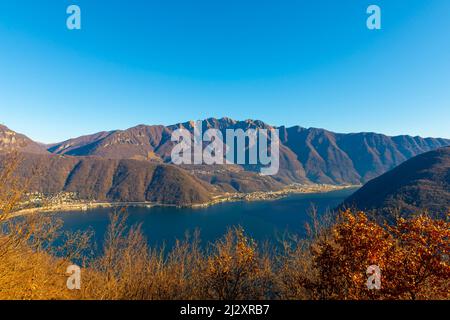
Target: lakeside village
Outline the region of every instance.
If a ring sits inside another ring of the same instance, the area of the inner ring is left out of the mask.
[[[126,206],[139,206],[143,207],[166,206],[174,206],[170,205],[151,202],[118,202],[92,201],[80,199],[77,193],[71,192],[63,192],[53,195],[47,195],[37,192],[26,194],[26,201],[22,202],[15,210],[17,215],[40,212],[71,211],[85,211],[96,208],[106,208]],[[226,202],[247,201],[258,201],[277,200],[293,194],[323,193],[358,187],[354,185],[303,184],[293,184],[277,191],[272,191],[245,193],[227,193],[216,195],[209,201],[205,203],[191,205],[188,207],[200,208]]]
[[[347,189],[361,187],[354,185],[340,185],[318,184],[292,184],[282,189],[275,191],[262,191],[247,193],[228,193],[219,195],[213,198],[209,203],[202,205],[197,206],[205,206],[212,205],[224,202],[243,201],[259,201],[278,200],[293,194],[303,194],[320,193],[324,193]]]

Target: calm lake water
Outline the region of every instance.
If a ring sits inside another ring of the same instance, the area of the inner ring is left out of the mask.
[[[186,231],[192,232],[198,228],[200,232],[202,244],[215,240],[223,235],[229,227],[240,225],[245,229],[246,233],[259,241],[268,240],[275,244],[286,232],[304,235],[304,224],[309,220],[308,211],[314,205],[321,214],[329,209],[333,209],[356,189],[352,189],[319,194],[305,194],[293,195],[286,198],[274,201],[242,202],[225,203],[206,208],[197,208],[199,209],[164,207],[142,208],[134,207],[128,208],[129,215],[128,220],[128,225],[142,224],[142,229],[151,246],[166,244],[169,249],[173,245],[176,239],[183,239]],[[91,227],[95,232],[95,240],[101,248],[105,232],[109,224],[109,214],[112,209],[95,209],[85,212],[66,212],[58,215],[64,222],[64,230],[72,231],[85,230]]]

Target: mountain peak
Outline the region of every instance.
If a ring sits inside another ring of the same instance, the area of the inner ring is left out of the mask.
[[[35,153],[39,154],[48,153],[44,146],[40,144],[33,141],[24,135],[15,132],[4,125],[0,125],[0,152],[7,152],[18,151],[30,153]]]

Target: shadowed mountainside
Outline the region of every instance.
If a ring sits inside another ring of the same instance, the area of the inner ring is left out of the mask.
[[[398,211],[402,213],[409,214],[425,210],[434,215],[443,218],[450,212],[450,147],[446,147],[419,155],[405,162],[396,168],[369,182],[345,201],[343,206],[357,208],[361,210],[375,210],[381,213],[389,214]]]

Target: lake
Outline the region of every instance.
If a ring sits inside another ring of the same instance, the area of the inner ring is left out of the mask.
[[[304,225],[309,219],[308,211],[313,205],[317,208],[319,213],[324,213],[329,209],[333,209],[347,197],[355,191],[355,189],[346,189],[327,193],[313,194],[295,194],[279,200],[247,202],[234,202],[224,203],[204,208],[153,207],[151,208],[131,207],[127,209],[129,214],[128,225],[142,224],[142,229],[150,245],[157,246],[164,244],[169,248],[173,245],[176,239],[183,239],[186,231],[193,232],[199,229],[202,243],[207,243],[215,240],[223,235],[229,227],[240,225],[244,228],[247,234],[259,241],[268,240],[275,244],[286,232],[304,235]],[[109,224],[109,214],[112,209],[95,209],[85,212],[67,212],[56,215],[64,221],[63,229],[68,231],[87,230],[90,226],[95,232],[95,240],[100,248],[102,244],[105,232]]]

